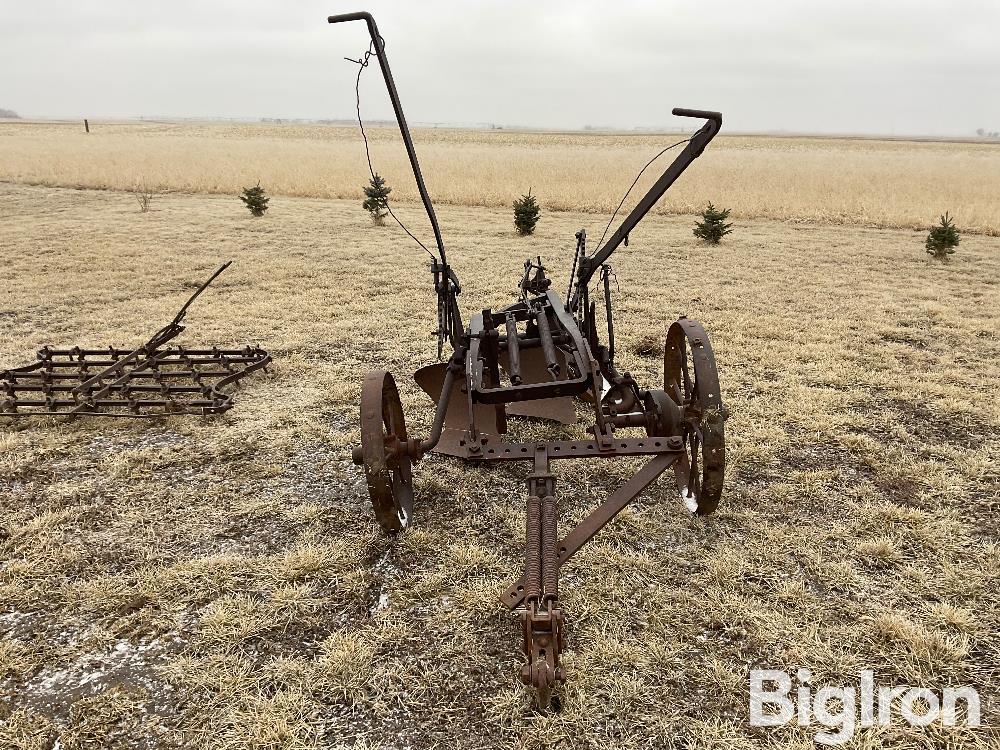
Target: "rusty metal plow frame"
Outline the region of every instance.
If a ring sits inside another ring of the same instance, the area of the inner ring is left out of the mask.
[[[224,264],[192,294],[171,322],[158,331],[143,345],[133,350],[72,348],[66,349],[42,348],[37,355],[37,361],[29,365],[0,372],[0,418],[19,418],[43,416],[84,416],[149,418],[171,414],[218,414],[233,406],[233,395],[220,390],[270,363],[270,354],[255,345],[240,349],[188,349],[183,347],[161,348],[185,329],[182,323],[190,304],[230,265],[231,261]]]
[[[630,503],[655,482],[680,459],[681,453],[662,453],[654,456],[634,475],[612,493],[558,542],[558,556],[557,565],[561,566],[566,562],[621,512]],[[525,596],[525,579],[523,576],[506,590],[502,597],[502,601],[511,611],[524,606]]]
[[[377,522],[391,535],[409,527],[413,518],[412,466],[430,452],[457,457],[472,465],[531,460],[534,469],[527,476],[524,573],[501,597],[505,606],[519,613],[525,658],[520,679],[535,690],[540,707],[548,707],[555,686],[566,679],[560,656],[565,647],[565,617],[558,593],[560,566],[666,471],[673,468],[677,497],[688,510],[702,517],[715,511],[723,490],[725,461],[724,424],[728,411],[722,400],[717,366],[707,332],[700,323],[682,316],[669,327],[664,344],[662,383],[646,389],[616,366],[609,258],[668,189],[699,156],[721,129],[722,115],[714,111],[675,108],[672,114],[706,121],[695,133],[660,152],[686,144],[610,237],[588,255],[586,230],[578,231],[566,299],[554,293],[540,256],[525,262],[518,302],[473,314],[465,326],[457,298],[462,286],[448,262],[433,206],[427,191],[385,53],[385,43],[370,13],[358,12],[328,17],[330,23],[365,21],[371,42],[361,67],[372,53],[377,57],[422,201],[434,234],[437,253],[430,252],[437,306],[439,355],[446,341],[453,349],[448,361],[426,366],[414,373],[417,383],[437,405],[429,436],[421,440],[408,434],[396,383],[389,371],[369,371],[362,382],[360,413],[361,445],[353,450],[353,461],[363,467]],[[615,458],[648,456],[648,462],[560,540],[556,475],[549,470],[552,460],[578,458]],[[587,439],[522,442],[507,440],[509,415],[576,423],[575,397],[594,409]],[[606,343],[602,343],[599,327],[607,331]]]

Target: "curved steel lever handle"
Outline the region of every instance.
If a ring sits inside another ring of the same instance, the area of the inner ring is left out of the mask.
[[[675,116],[687,117],[704,119],[715,120],[721,125],[722,116],[720,112],[700,110],[684,108],[673,108],[671,113]]]
[[[603,247],[592,256],[582,260],[579,267],[577,289],[586,285],[595,272],[610,256],[668,189],[695,159],[699,157],[709,143],[721,129],[722,117],[720,112],[676,108],[671,111],[676,116],[702,118],[708,120],[690,139],[687,145],[638,203]]]
[[[328,22],[332,24],[360,20],[366,22],[389,95],[409,159],[418,190],[432,227],[441,262],[447,265],[443,241],[434,208],[424,182],[409,129],[401,105],[384,49],[384,41],[371,14],[363,11],[328,16]]]

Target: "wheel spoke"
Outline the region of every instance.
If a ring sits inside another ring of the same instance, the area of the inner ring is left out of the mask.
[[[690,456],[689,463],[690,469],[688,481],[689,497],[692,494],[697,497],[700,493],[701,482],[699,472],[699,453],[701,438],[700,431],[692,431],[690,434]]]
[[[682,343],[681,348],[681,371],[683,379],[684,391],[684,400],[685,402],[691,397],[693,389],[690,375],[688,367],[687,346],[686,343]]]
[[[397,470],[399,466],[400,460],[398,449],[398,442],[394,433],[386,436],[384,441],[385,449],[385,465],[391,472]]]
[[[680,405],[684,405],[684,396],[681,390],[681,386],[679,382],[675,381],[670,385],[672,385],[673,397],[676,404]]]

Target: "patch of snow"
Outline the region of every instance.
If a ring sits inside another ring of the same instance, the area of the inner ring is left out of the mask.
[[[166,710],[167,695],[173,688],[156,674],[156,667],[162,663],[167,653],[178,649],[163,640],[155,639],[138,646],[126,640],[118,641],[108,653],[92,651],[80,655],[70,664],[62,668],[46,667],[23,686],[20,697],[27,707],[53,717],[61,715],[77,700],[99,694],[116,685],[141,689],[153,698],[154,704],[150,708],[159,712]]]
[[[685,485],[680,491],[680,497],[682,502],[689,511],[693,513],[697,511],[698,506],[697,499],[694,495],[689,493],[688,489]]]

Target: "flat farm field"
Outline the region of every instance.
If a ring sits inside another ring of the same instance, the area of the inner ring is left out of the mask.
[[[136,346],[171,318],[193,288],[224,260],[236,261],[190,309],[179,345],[261,345],[273,353],[273,366],[242,381],[233,409],[220,417],[0,421],[0,747],[60,748],[808,748],[818,727],[752,728],[748,722],[748,672],[757,667],[812,671],[813,687],[854,685],[865,668],[883,685],[974,686],[983,700],[981,730],[894,725],[859,730],[852,748],[996,748],[1000,681],[1000,247],[995,146],[783,140],[763,151],[749,139],[724,139],[695,163],[661,213],[648,217],[616,256],[619,364],[648,386],[662,381],[662,360],[647,349],[681,313],[703,321],[715,346],[727,406],[727,482],[720,510],[708,519],[689,516],[667,478],[654,485],[564,567],[561,592],[568,623],[567,683],[558,690],[559,711],[536,713],[517,677],[521,660],[516,621],[498,601],[523,564],[525,466],[477,469],[433,455],[415,468],[415,526],[392,541],[379,532],[351,449],[358,441],[358,396],[365,370],[394,371],[411,432],[426,435],[433,407],[408,374],[435,359],[433,295],[425,255],[395,226],[373,227],[358,204],[366,169],[345,129],[327,144],[310,129],[218,126],[203,138],[196,126],[98,125],[88,140],[59,126],[0,126],[0,369],[28,364],[42,345]],[[577,228],[599,237],[607,213],[656,145],[623,136],[592,152],[583,134],[547,146],[531,136],[421,132],[419,142],[454,266],[462,281],[465,314],[512,300],[524,258],[540,254],[563,290]],[[626,460],[556,462],[563,524],[576,521],[638,468]],[[736,230],[716,248],[694,242],[690,211],[708,200],[735,208]],[[950,263],[934,262],[924,251],[925,226],[947,208],[967,231]],[[530,185],[545,209],[534,237],[515,236],[507,203]],[[234,194],[259,176],[274,196],[264,218],[252,218]],[[379,141],[374,155],[401,199],[412,196],[398,157]],[[523,421],[513,427],[524,438],[579,434],[576,430]],[[403,199],[395,210],[421,236],[428,235],[419,205]],[[156,191],[149,213],[140,213],[130,188],[141,179]],[[537,165],[522,181],[517,164]]]
[[[655,208],[659,214],[688,214],[701,211],[707,200],[732,209],[734,217],[816,221],[869,227],[922,228],[949,210],[962,230],[1000,235],[1000,142],[959,142],[721,135]],[[0,181],[70,187],[232,194],[260,180],[270,193],[293,196],[358,199],[369,173],[358,128],[297,124],[92,123],[90,135],[77,123],[5,123],[0,122]],[[415,130],[414,137],[429,190],[437,203],[500,208],[531,188],[545,210],[611,213],[642,166],[665,146],[688,136],[677,133],[661,134],[583,132],[568,133],[423,128]],[[399,134],[395,127],[368,127],[373,164],[391,186],[396,201],[418,200]],[[634,203],[666,166],[667,153],[659,170],[650,167],[631,196]]]

